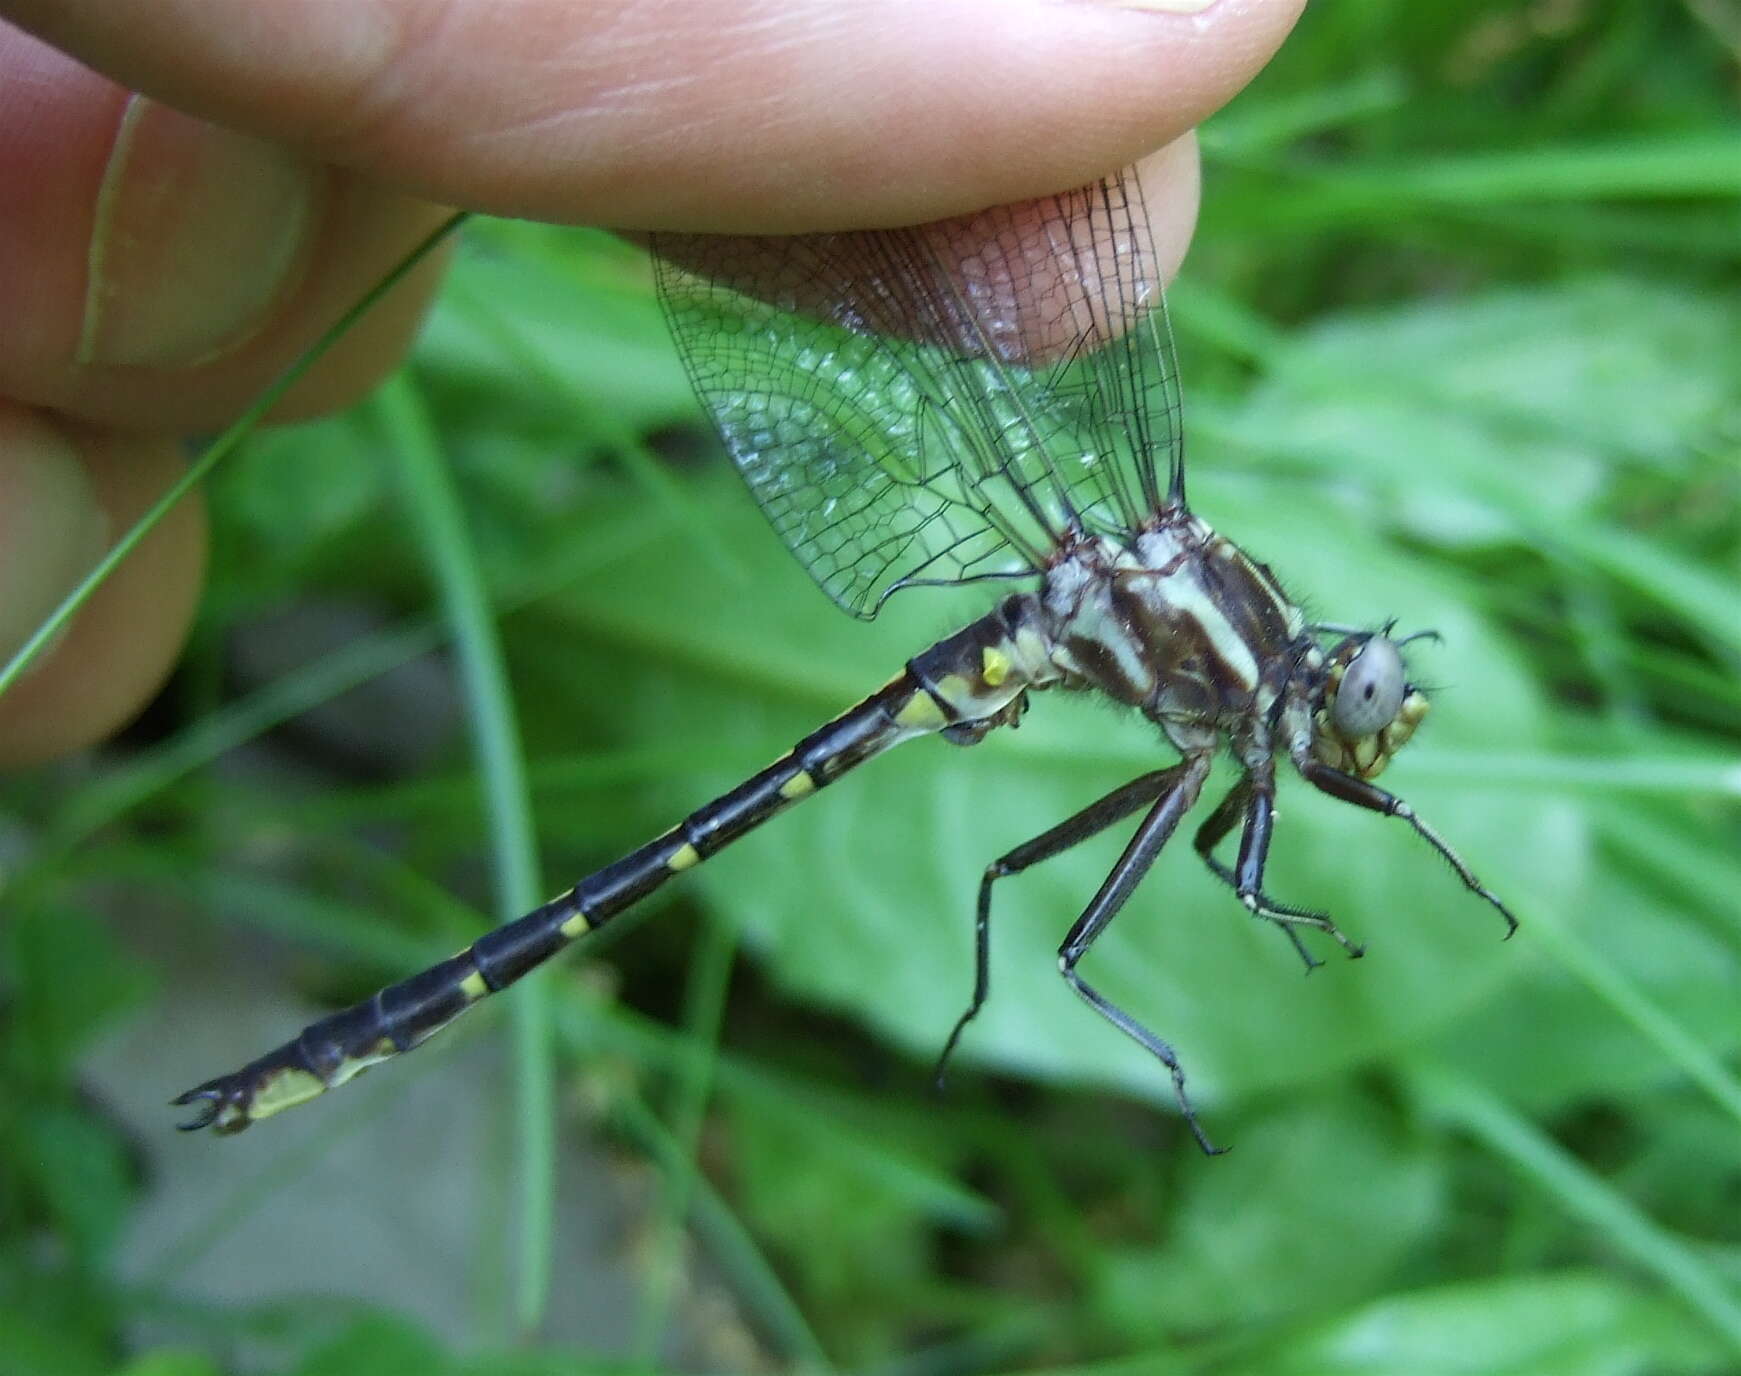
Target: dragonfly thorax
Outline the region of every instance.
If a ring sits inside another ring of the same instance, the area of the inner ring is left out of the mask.
[[[1103,692],[1146,713],[1182,752],[1204,751],[1226,737],[1243,756],[1249,747],[1266,752],[1272,725],[1324,764],[1368,780],[1378,777],[1430,710],[1426,696],[1408,681],[1400,646],[1386,631],[1349,633],[1326,652],[1269,569],[1187,510],[1163,514],[1127,546],[1101,537],[1074,542],[1049,570],[1032,613],[1062,683]]]
[[[1174,744],[1187,751],[1209,747],[1221,733],[1242,734],[1243,725],[1266,714],[1293,681],[1295,668],[1311,645],[1303,617],[1267,569],[1189,512],[1181,509],[1161,516],[1127,547],[1096,540],[1076,545],[1049,570],[1041,597],[1052,660],[1068,682],[1098,690],[1139,709],[1163,727]]]

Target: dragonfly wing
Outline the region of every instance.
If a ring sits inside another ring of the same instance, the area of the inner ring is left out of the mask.
[[[1122,174],[1078,191],[907,229],[768,238],[666,235],[655,237],[661,298],[690,377],[752,492],[783,539],[828,593],[849,612],[868,617],[896,587],[1041,569],[1053,548],[1079,530],[1122,536],[1140,527],[1165,501],[1179,470],[1178,392],[1157,256],[1134,174]]]

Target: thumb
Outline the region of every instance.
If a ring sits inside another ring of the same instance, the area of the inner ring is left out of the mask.
[[[158,0],[143,6],[96,0],[0,0],[0,12],[118,81],[187,111],[283,143],[429,199],[493,212],[629,228],[770,232],[912,223],[1077,186],[1179,136],[1232,96],[1266,61],[1292,25],[1304,0],[883,0],[874,6],[826,0],[364,0],[311,6],[294,0]]]

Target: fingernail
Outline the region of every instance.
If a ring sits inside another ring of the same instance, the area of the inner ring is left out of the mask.
[[[266,324],[270,309],[300,274],[324,182],[322,171],[275,146],[202,122],[136,95],[124,114],[98,193],[78,360],[93,365],[187,366],[234,350]]]
[[[74,444],[55,428],[28,412],[0,412],[0,597],[0,664],[8,661],[101,557],[110,540],[109,520],[97,500],[95,488]],[[52,645],[33,660],[32,670],[45,662]]]

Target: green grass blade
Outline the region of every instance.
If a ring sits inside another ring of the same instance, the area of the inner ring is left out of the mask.
[[[1344,221],[1393,223],[1400,214],[1440,209],[1469,212],[1514,205],[1578,204],[1587,199],[1644,200],[1667,197],[1724,200],[1741,194],[1741,158],[1736,157],[1734,136],[1687,136],[1422,159],[1399,165],[1356,164],[1349,167],[1294,173],[1270,198],[1277,223],[1317,229]]]
[[[128,530],[50,614],[0,670],[0,695],[6,692],[118,566],[170,510],[240,445],[294,384],[383,297],[402,280],[465,220],[464,213],[454,215],[433,231],[296,359]]]
[[[759,1250],[752,1235],[700,1175],[694,1177],[693,1213],[696,1223],[721,1266],[731,1275],[743,1304],[791,1356],[795,1370],[824,1373],[834,1369],[820,1341],[775,1270]],[[685,1154],[643,1102],[624,1094],[612,1102],[624,1129],[634,1138],[639,1149],[650,1155],[669,1177],[685,1170]]]
[[[650,1367],[656,1362],[675,1296],[683,1228],[692,1206],[699,1169],[697,1161],[701,1132],[715,1081],[718,1041],[737,943],[736,931],[725,921],[706,922],[691,961],[685,1013],[684,1059],[673,1120],[672,1142],[677,1149],[671,1170],[666,1173],[656,1228],[656,1240],[636,1323],[635,1357]]]
[[[117,768],[86,786],[53,820],[29,872],[47,872],[83,841],[218,757],[284,723],[447,643],[453,633],[453,623],[412,620],[397,628],[370,635],[288,673],[251,694],[214,711],[160,745],[137,753],[125,767]],[[604,567],[646,538],[646,532],[624,521],[622,530],[586,544],[578,556],[532,585],[515,589],[502,598],[497,609],[502,616],[531,604]],[[14,883],[22,887],[24,873]]]
[[[1741,758],[1706,759],[1657,753],[1630,758],[1572,753],[1439,751],[1424,746],[1409,761],[1420,776],[1497,787],[1534,789],[1546,792],[1586,792],[1604,797],[1662,797],[1674,799],[1741,797]]]
[[[1659,1279],[1741,1353],[1741,1302],[1727,1283],[1683,1240],[1663,1229],[1560,1146],[1475,1083],[1438,1069],[1419,1069],[1414,1081],[1434,1113],[1464,1129],[1529,1177],[1569,1213],[1600,1233],[1609,1243]]]
[[[1200,133],[1205,158],[1238,160],[1269,153],[1309,138],[1370,120],[1375,116],[1394,111],[1408,99],[1408,81],[1393,68],[1373,68],[1342,82],[1324,86],[1247,111],[1236,107],[1213,118]]]
[[[486,800],[498,920],[506,922],[538,905],[540,892],[535,835],[523,752],[493,611],[457,491],[446,468],[432,424],[413,386],[402,373],[383,389],[379,402],[402,473],[409,507],[422,536],[455,636],[462,683]],[[555,1190],[553,1063],[548,1000],[539,980],[529,980],[512,1002],[518,1108],[519,1266],[516,1306],[518,1324],[529,1332],[539,1324],[548,1300]]]
[[[740,558],[725,544],[690,489],[678,480],[641,437],[608,414],[586,411],[573,401],[578,429],[585,433],[603,433],[631,478],[645,491],[650,501],[663,507],[685,532],[702,558],[709,560],[720,575],[746,579]],[[573,384],[526,338],[523,326],[462,280],[453,293],[468,322],[514,363],[517,369],[556,397],[573,398]]]
[[[440,646],[445,637],[443,630],[425,622],[366,637],[277,680],[257,692],[216,711],[156,748],[137,753],[129,765],[115,770],[83,789],[53,821],[33,868],[46,871],[94,833],[228,751],[301,714]]]
[[[1694,1033],[1648,997],[1639,986],[1566,927],[1540,912],[1530,915],[1530,931],[1564,967],[1694,1082],[1741,1127],[1741,1083]]]

